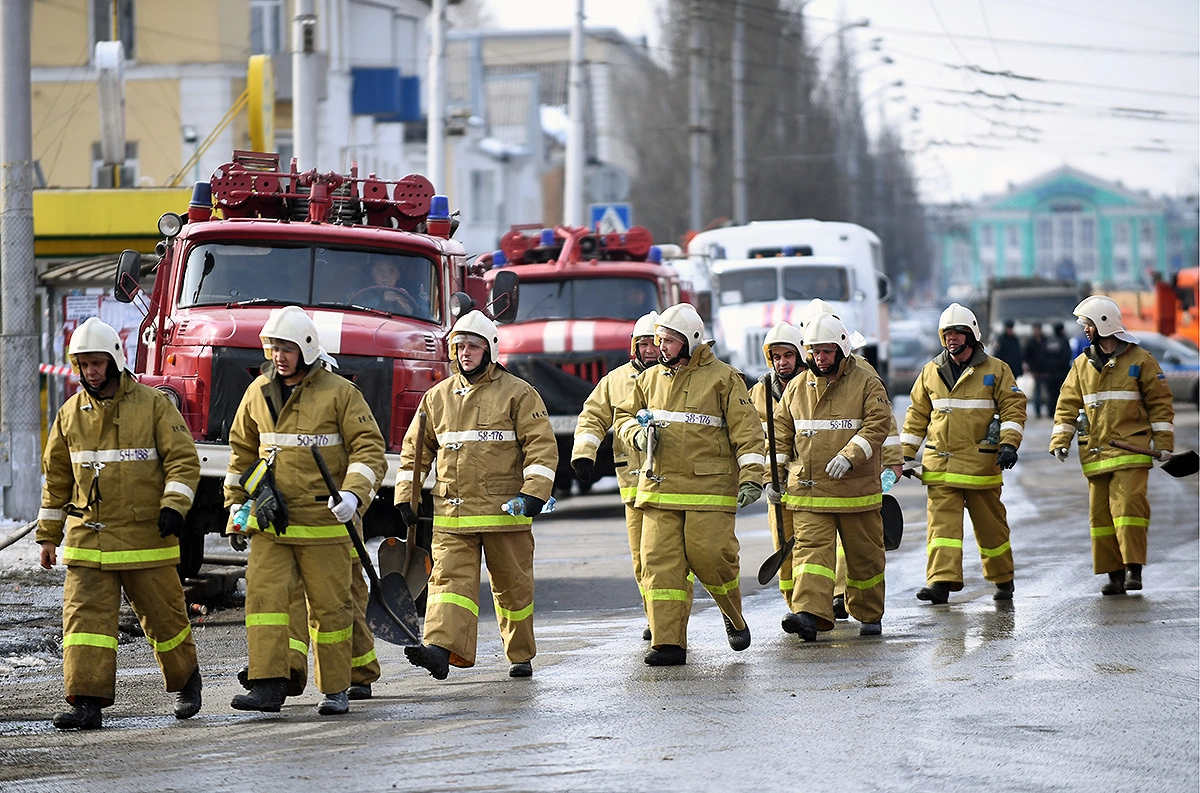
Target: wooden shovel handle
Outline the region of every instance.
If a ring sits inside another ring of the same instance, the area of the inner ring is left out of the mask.
[[[418,413],[418,429],[414,446],[413,469],[413,479],[410,497],[410,506],[414,514],[418,513],[421,497],[421,487],[422,483],[420,479],[423,460],[424,440],[426,429],[426,415],[423,411]]]
[[[1125,443],[1121,441],[1112,440],[1108,443],[1113,447],[1135,453],[1149,456],[1157,460],[1161,458],[1161,452]]]

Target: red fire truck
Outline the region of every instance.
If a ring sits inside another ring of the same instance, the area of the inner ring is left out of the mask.
[[[520,279],[521,299],[514,321],[500,327],[500,359],[509,371],[534,385],[545,400],[558,441],[559,459],[555,490],[565,493],[573,481],[570,459],[574,430],[584,401],[605,374],[630,360],[630,336],[635,321],[644,314],[692,298],[690,284],[681,280],[674,268],[664,264],[647,228],[635,226],[622,233],[599,233],[583,227],[516,226],[502,237],[499,251],[478,257],[487,269],[484,277],[491,284],[515,270]],[[597,453],[597,475],[612,475],[611,434]]]
[[[298,171],[294,158],[289,172],[280,171],[278,154],[236,151],[231,162],[217,169],[209,182],[197,182],[186,217],[167,212],[160,220],[153,288],[140,298],[141,255],[127,250],[120,257],[114,294],[125,303],[139,299],[147,313],[141,325],[134,370],[142,382],[162,390],[176,403],[190,428],[199,450],[202,477],[181,546],[183,575],[194,575],[202,561],[204,533],[223,531],[226,520],[222,489],[229,460],[228,433],[237,405],[265,359],[258,334],[273,307],[300,305],[314,318],[323,347],[338,361],[336,372],[356,383],[374,413],[388,446],[388,472],[364,523],[367,535],[404,534],[391,503],[402,440],[423,392],[449,374],[447,336],[455,318],[472,307],[489,303],[489,284],[502,322],[516,308],[516,276],[485,284],[480,265],[469,265],[462,245],[451,238],[453,225],[444,196],[437,196],[428,178],[413,174],[396,181],[359,176],[355,165],[348,175]],[[428,548],[430,527],[424,520],[418,541]]]

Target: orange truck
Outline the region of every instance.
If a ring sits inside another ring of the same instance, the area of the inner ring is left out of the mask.
[[[1131,330],[1153,331],[1182,340],[1194,346],[1200,346],[1200,316],[1198,306],[1198,292],[1200,288],[1200,267],[1181,269],[1176,273],[1172,282],[1163,280],[1157,282],[1152,290],[1111,292],[1107,294],[1120,306],[1125,326]]]

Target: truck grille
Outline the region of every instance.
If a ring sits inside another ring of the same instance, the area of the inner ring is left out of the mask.
[[[606,363],[602,358],[589,361],[571,362],[559,362],[554,364],[562,371],[596,385],[608,371]]]
[[[605,373],[622,365],[629,360],[628,350],[610,350],[601,352],[555,354],[511,355],[506,360],[505,366],[511,373],[532,384],[542,397],[551,415],[578,415],[585,400]]]

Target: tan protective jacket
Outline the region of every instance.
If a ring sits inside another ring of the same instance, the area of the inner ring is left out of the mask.
[[[790,381],[775,411],[777,453],[786,456],[788,475],[783,500],[787,508],[812,512],[861,512],[879,509],[882,502],[880,475],[883,448],[893,422],[890,402],[884,384],[869,366],[865,366],[855,355],[841,361],[838,378],[833,382],[807,369]],[[850,460],[853,468],[841,479],[832,479],[825,471],[827,464],[839,454]]]
[[[639,375],[632,393],[615,408],[614,432],[630,448],[640,427],[635,414],[647,407],[657,421],[668,421],[668,426],[659,427],[652,476],[647,476],[644,464],[640,465],[636,507],[648,505],[662,509],[735,512],[740,482],[763,482],[765,438],[741,374],[717,358],[708,345],[701,345],[691,359],[677,370],[658,365]]]
[[[585,401],[575,430],[572,460],[583,458],[595,460],[598,447],[613,424],[614,408],[632,393],[636,380],[642,369],[633,360],[605,375]],[[614,433],[613,444],[613,455],[622,501],[629,504],[635,502],[640,454],[631,450]]]
[[[287,506],[289,525],[277,541],[286,544],[334,544],[351,542],[345,526],[337,521],[327,506],[330,494],[309,447],[318,446],[339,489],[353,492],[360,504],[360,515],[370,504],[386,472],[385,445],[374,416],[358,388],[348,380],[325,369],[320,363],[315,364],[282,405],[282,389],[273,365],[268,361],[260,368],[263,373],[250,384],[238,407],[229,433],[231,458],[225,484],[225,506],[247,502],[249,496],[237,480],[260,458],[269,458],[271,450],[277,450],[273,468],[276,486]],[[251,528],[259,528],[252,516]]]
[[[113,398],[99,401],[82,389],[63,404],[50,430],[43,458],[44,483],[36,540],[58,544],[65,542],[61,556],[64,564],[105,569],[138,569],[175,565],[179,563],[179,545],[176,536],[160,537],[157,521],[161,508],[171,508],[185,516],[191,506],[199,477],[199,460],[191,434],[181,414],[163,393],[137,382],[125,372]]]
[[[1002,474],[996,463],[996,452],[1003,443],[1019,449],[1026,417],[1026,396],[1019,388],[1009,367],[979,346],[952,387],[946,383],[951,377],[948,352],[944,351],[924,366],[911,391],[911,401],[900,437],[904,456],[914,458],[924,439],[926,444],[922,462],[922,482],[927,485],[946,485],[966,489],[989,489],[1003,486]],[[989,425],[998,412],[1001,424],[999,444],[986,444]]]
[[[1118,348],[1106,363],[1101,363],[1092,346],[1076,358],[1060,391],[1050,449],[1067,448],[1076,432],[1076,418],[1081,407],[1085,407],[1089,425],[1088,437],[1079,437],[1078,447],[1083,473],[1088,476],[1126,468],[1149,468],[1153,464],[1150,457],[1118,449],[1109,445],[1109,440],[1117,440],[1141,447],[1172,451],[1174,446],[1173,422],[1174,414],[1171,392],[1159,365],[1152,355],[1137,345],[1120,342]]]
[[[425,444],[418,481],[423,482],[436,454],[436,482],[432,490],[434,505],[434,529],[452,533],[503,532],[531,528],[530,517],[506,514],[501,508],[506,502],[522,493],[547,501],[552,494],[558,459],[557,445],[543,400],[533,387],[493,362],[473,385],[452,362],[455,374],[426,391],[417,410],[428,416],[424,438],[417,439],[418,421],[414,420],[405,435],[395,490],[396,504],[407,502],[411,494],[415,443]]]

